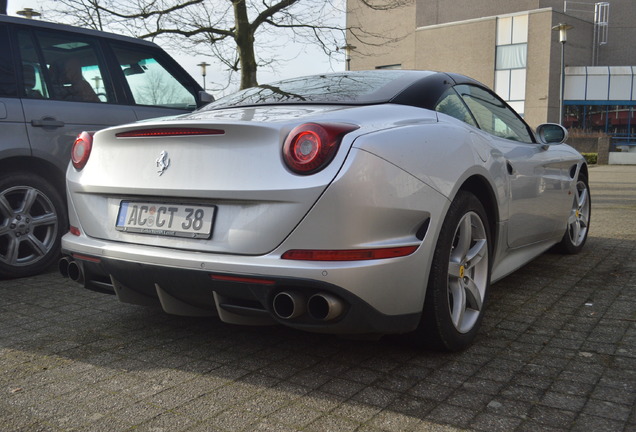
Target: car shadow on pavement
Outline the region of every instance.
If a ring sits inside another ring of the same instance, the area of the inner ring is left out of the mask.
[[[63,429],[108,430],[147,429],[165,424],[168,430],[424,430],[435,425],[480,430],[523,430],[535,428],[583,429],[603,425],[619,430],[634,423],[636,384],[636,277],[636,240],[590,237],[583,253],[571,257],[547,253],[491,287],[489,306],[476,344],[461,353],[441,353],[414,349],[385,338],[378,341],[349,340],[328,335],[312,334],[281,327],[245,327],[229,325],[212,318],[190,318],[167,315],[163,311],[119,303],[115,297],[89,292],[51,272],[34,278],[0,281],[0,323],[3,329],[0,339],[0,387],[4,389],[4,400],[0,402],[0,421],[18,427],[46,424]]]

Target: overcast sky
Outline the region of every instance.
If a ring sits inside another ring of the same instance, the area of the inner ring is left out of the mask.
[[[258,78],[260,83],[265,83],[291,77],[334,71],[341,71],[345,68],[344,57],[330,60],[318,47],[290,43],[286,52],[287,58],[294,59],[282,64],[275,72],[264,68],[259,69]],[[180,55],[167,49],[170,54],[178,60],[182,65],[201,85],[202,83],[201,69],[195,65],[204,61],[213,65],[208,67],[206,80],[208,89],[213,86],[213,82],[225,83],[227,74],[214,58],[200,56],[194,57]],[[55,0],[8,0],[8,15],[17,16],[16,12],[25,8],[30,8],[43,14],[41,20],[47,20],[47,11],[55,7]]]

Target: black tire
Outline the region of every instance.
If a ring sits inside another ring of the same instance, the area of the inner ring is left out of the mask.
[[[56,262],[59,256],[61,236],[67,229],[67,212],[65,203],[59,191],[47,180],[35,174],[21,171],[0,175],[0,276],[13,278],[31,276],[42,272]]]
[[[555,251],[566,254],[577,254],[582,250],[586,242],[589,230],[591,215],[591,201],[588,180],[584,173],[580,173],[576,185],[576,193],[573,199],[573,204],[568,219],[566,230],[561,241],[555,246]]]
[[[481,202],[472,193],[460,191],[451,204],[441,229],[432,261],[422,318],[415,335],[420,344],[434,349],[448,351],[458,351],[466,348],[474,341],[483,318],[490,282],[491,260],[491,237],[487,214]]]

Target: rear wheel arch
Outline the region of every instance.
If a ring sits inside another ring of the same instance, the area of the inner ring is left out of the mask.
[[[474,194],[482,204],[486,212],[488,219],[488,223],[491,235],[491,247],[494,248],[497,244],[498,237],[497,224],[500,217],[495,192],[490,183],[482,175],[474,175],[466,179],[458,191],[466,191]],[[495,251],[491,250],[492,255]]]
[[[27,172],[35,174],[50,182],[61,194],[65,201],[65,173],[53,164],[43,159],[32,157],[27,157],[21,156],[7,158],[0,160],[0,172],[4,173],[23,172]]]

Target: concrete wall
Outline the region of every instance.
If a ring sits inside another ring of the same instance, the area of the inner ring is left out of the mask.
[[[417,0],[417,26],[420,27],[453,22],[467,20],[479,17],[502,15],[543,8],[552,7],[559,10],[563,8],[563,0],[506,0]]]
[[[610,4],[609,11],[609,20],[607,44],[598,47],[598,60],[596,64],[591,61],[584,65],[625,66],[629,66],[636,65],[636,50],[634,49],[632,41],[636,39],[636,5],[634,0],[608,0]],[[573,4],[570,14],[589,24],[593,23],[593,5],[596,1],[590,0],[590,5]],[[591,48],[593,40],[593,33],[590,31],[589,36],[583,42]],[[557,9],[559,12],[563,9]]]
[[[598,153],[597,165],[605,165],[609,163],[610,155],[609,151],[610,147],[610,137],[591,138],[581,137],[575,137],[577,138],[569,137],[566,143],[573,147],[581,153]]]
[[[496,32],[496,18],[489,18],[459,23],[417,29],[415,33],[415,68],[420,69],[427,69],[458,73],[470,76],[490,87],[494,85],[494,75]]]
[[[358,0],[347,0],[347,27],[351,29],[347,34],[347,43],[356,47],[353,51],[350,66],[352,70],[365,70],[390,65],[400,65],[404,69],[414,69],[415,13],[415,0],[399,0],[400,6],[387,10],[374,10],[366,6]]]
[[[553,18],[550,10],[529,14],[528,25],[528,53],[526,75],[525,119],[533,128],[547,121],[558,122],[559,84],[560,71],[559,62],[552,62],[554,54],[559,58],[561,52],[555,54],[551,38],[546,36],[552,34]]]

